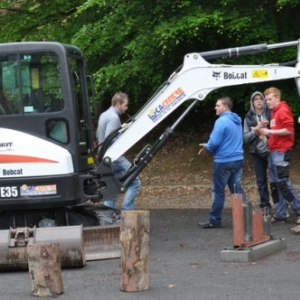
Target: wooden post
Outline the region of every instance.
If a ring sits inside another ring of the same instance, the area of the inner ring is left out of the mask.
[[[31,244],[27,246],[28,261],[28,265],[31,282],[31,294],[34,296],[56,296],[63,293],[63,288],[61,268],[60,257],[60,251],[58,243],[50,243],[48,244]]]
[[[150,221],[150,215],[149,211],[135,210],[130,211],[122,211],[121,215],[120,232],[121,254],[121,271],[120,290],[128,292],[141,291],[149,289],[149,267]]]

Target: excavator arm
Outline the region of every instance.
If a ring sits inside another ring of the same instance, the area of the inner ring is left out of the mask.
[[[192,53],[185,55],[183,65],[178,71],[174,72],[158,91],[130,121],[123,124],[119,131],[120,136],[111,146],[107,148],[101,160],[96,173],[100,175],[103,186],[109,187],[109,196],[105,189],[101,192],[105,201],[106,195],[110,198],[120,192],[124,192],[129,185],[148,163],[156,153],[162,146],[178,124],[195,105],[199,101],[203,101],[210,92],[219,88],[238,85],[280,80],[294,78],[300,95],[300,67],[299,63],[300,53],[299,41],[294,41],[290,42],[268,45],[264,44],[198,53]],[[194,99],[192,103],[175,124],[169,128],[164,133],[153,146],[147,145],[134,161],[131,170],[121,178],[117,179],[113,177],[113,173],[111,167],[111,163],[127,151],[156,126],[176,109],[185,102]],[[236,57],[247,54],[253,54],[266,51],[277,48],[289,47],[290,46],[298,46],[298,51],[297,60],[283,64],[273,63],[261,65],[238,65],[212,64],[207,61],[212,59],[230,57]]]

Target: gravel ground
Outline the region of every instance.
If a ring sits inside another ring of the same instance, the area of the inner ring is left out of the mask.
[[[211,204],[211,185],[208,184],[204,185],[180,185],[158,186],[143,186],[136,199],[136,208],[139,209],[178,209],[176,208],[185,209],[191,208],[195,209],[206,208],[210,208]],[[258,198],[256,186],[248,186],[244,188],[247,196],[251,200],[257,200]],[[226,198],[225,207],[230,209],[231,205],[231,195],[228,189],[226,191]]]
[[[194,209],[211,208],[211,184],[174,184],[172,185],[142,185],[136,199],[136,209]],[[243,186],[248,199],[257,203],[259,198],[256,185],[247,184]],[[225,208],[231,208],[231,195],[227,187],[226,192],[226,197]],[[118,200],[117,207],[119,207],[123,197],[121,195]],[[300,195],[300,185],[294,185],[298,192]]]

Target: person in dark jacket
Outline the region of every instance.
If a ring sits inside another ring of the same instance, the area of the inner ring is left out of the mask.
[[[268,187],[268,179],[267,175],[268,165],[268,146],[266,138],[259,135],[259,128],[267,127],[270,119],[270,111],[267,107],[265,99],[262,93],[257,91],[252,94],[250,101],[250,108],[245,116],[244,121],[244,142],[249,144],[249,151],[252,155],[252,159],[260,200],[260,207],[263,208],[267,207],[270,208],[270,197]]]

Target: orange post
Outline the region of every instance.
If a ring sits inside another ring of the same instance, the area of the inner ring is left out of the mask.
[[[250,247],[271,240],[271,235],[264,235],[263,224],[263,212],[259,209],[255,210],[254,209],[250,215],[251,220],[246,219],[243,208],[243,202],[241,194],[234,194],[232,198],[232,204],[233,226],[233,248],[242,247]],[[245,240],[245,233],[250,234],[251,240]],[[249,230],[249,232],[245,232],[245,230]],[[247,215],[249,219],[249,215],[247,214]]]
[[[261,210],[259,209],[260,210],[253,211],[252,217],[253,219],[253,240],[254,242],[259,241],[263,239],[263,215]]]
[[[242,201],[242,195],[240,194],[234,194],[232,197],[232,205],[233,225],[233,243],[234,247],[239,247],[243,245],[244,243],[244,233],[245,235],[244,228],[244,219]]]

